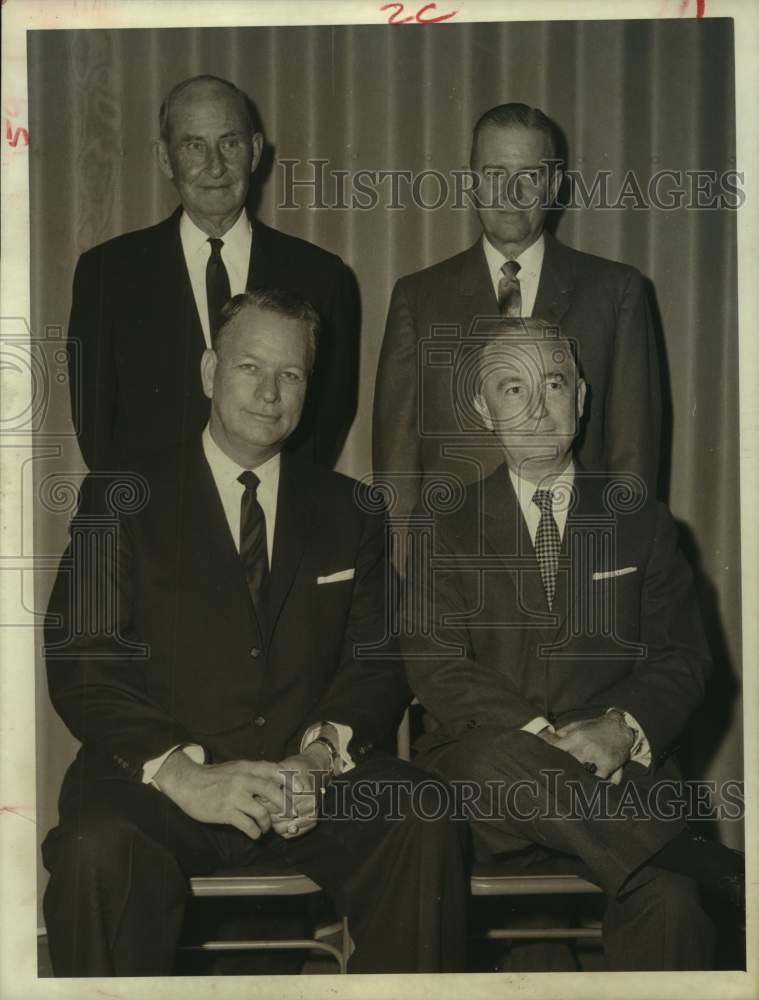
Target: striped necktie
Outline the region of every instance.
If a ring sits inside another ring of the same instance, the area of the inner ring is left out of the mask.
[[[252,471],[246,470],[237,479],[245,488],[241,501],[240,540],[240,555],[245,572],[249,591],[264,639],[266,632],[266,612],[268,596],[269,570],[265,516],[256,495],[260,480]]]

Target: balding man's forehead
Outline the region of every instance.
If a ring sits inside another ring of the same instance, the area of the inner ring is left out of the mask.
[[[577,368],[571,346],[567,341],[553,339],[549,341],[532,339],[502,338],[485,345],[480,352],[478,368],[481,383],[492,376],[506,374],[531,381],[552,372],[561,372],[569,379],[575,379],[577,375]]]

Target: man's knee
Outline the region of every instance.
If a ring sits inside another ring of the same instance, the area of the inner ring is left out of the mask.
[[[695,881],[685,876],[650,867],[639,873],[645,880],[633,890],[609,902],[604,923],[604,934],[607,956],[615,970],[632,969],[707,969],[713,967],[716,937],[715,927],[701,906],[700,893]]]
[[[687,876],[651,867],[652,878],[631,894],[626,902],[627,914],[639,922],[646,922],[652,928],[659,928],[659,933],[670,939],[680,939],[698,942],[705,958],[713,952],[716,936],[714,925],[702,907],[700,891],[696,882]]]
[[[104,783],[104,787],[74,803],[69,802],[60,824],[49,833],[43,844],[43,861],[51,874],[77,872],[79,878],[94,878],[107,881],[111,875],[121,880],[136,861],[135,854],[143,859],[160,856],[165,863],[166,851],[143,831],[133,810],[129,808],[129,796],[122,796]],[[136,843],[141,849],[135,851]]]

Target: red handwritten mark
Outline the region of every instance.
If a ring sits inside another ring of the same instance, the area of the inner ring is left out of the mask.
[[[680,0],[679,4],[678,17],[689,16],[689,9],[691,6],[691,0]],[[696,0],[696,18],[703,18],[705,15],[705,8],[706,0]]]
[[[429,17],[423,18],[423,14],[429,10],[437,9],[437,5],[434,3],[428,3],[419,10],[416,15],[417,22],[423,24],[438,23],[449,19],[455,16],[458,11],[453,11],[447,14],[441,15],[434,17]]]
[[[388,24],[406,24],[414,20],[418,23],[423,24],[439,23],[450,19],[456,15],[459,11],[454,11],[444,14],[433,16],[423,16],[429,11],[437,10],[437,6],[434,2],[425,4],[415,14],[402,17],[405,11],[405,5],[400,2],[393,2],[385,5],[379,8],[381,12],[394,9],[388,18]]]
[[[17,127],[14,132],[9,119],[5,118],[5,136],[8,143],[12,148],[16,148],[21,137],[25,146],[29,146],[29,133],[27,129],[22,127]]]

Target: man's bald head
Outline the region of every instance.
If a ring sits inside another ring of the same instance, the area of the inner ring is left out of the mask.
[[[159,112],[159,136],[165,143],[170,140],[172,114],[183,102],[196,100],[220,90],[231,94],[239,104],[241,112],[251,133],[258,131],[257,115],[251,100],[247,94],[230,81],[210,74],[202,74],[182,81],[174,87],[162,102]]]

